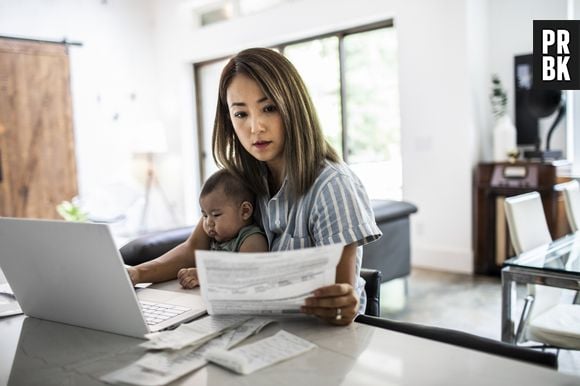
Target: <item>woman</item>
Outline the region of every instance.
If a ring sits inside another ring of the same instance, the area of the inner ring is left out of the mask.
[[[382,234],[376,225],[367,195],[360,181],[340,159],[324,138],[314,107],[302,79],[292,64],[283,56],[269,49],[254,48],[240,52],[228,62],[221,75],[213,138],[213,152],[216,162],[248,183],[257,195],[258,221],[264,230],[268,239],[270,250],[286,250],[338,243],[346,244],[336,271],[336,284],[320,288],[305,302],[302,311],[338,325],[348,325],[365,306],[364,282],[359,276],[362,257],[362,245],[378,239]],[[180,269],[195,266],[194,249],[209,249],[209,240],[200,221],[188,240],[159,258],[129,269],[133,282],[155,282],[175,278]],[[180,283],[190,282],[196,271],[189,269],[180,272]]]

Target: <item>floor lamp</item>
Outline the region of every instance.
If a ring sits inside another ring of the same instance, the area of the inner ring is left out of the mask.
[[[147,232],[147,218],[151,205],[151,200],[153,191],[158,191],[163,202],[174,223],[177,224],[177,216],[160,183],[157,174],[155,162],[155,156],[167,152],[167,145],[166,132],[164,126],[159,122],[155,121],[144,125],[139,131],[133,147],[133,153],[137,155],[144,155],[146,162],[146,175],[144,196],[145,200],[139,225],[138,232],[142,234]]]

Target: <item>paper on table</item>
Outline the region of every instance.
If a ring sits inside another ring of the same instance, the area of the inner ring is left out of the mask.
[[[140,358],[135,364],[144,368],[165,374],[180,373],[182,369],[186,369],[191,361],[197,362],[199,360],[206,360],[198,352],[199,346],[195,346],[193,347],[188,347],[180,350],[149,353]]]
[[[223,333],[225,330],[233,328],[248,320],[248,317],[238,316],[208,316],[189,323],[181,325],[174,330],[158,332],[145,335],[149,340],[139,345],[148,349],[156,350],[167,349],[178,350],[190,345],[199,345]]]
[[[207,352],[205,358],[210,361],[220,365],[241,374],[249,374],[255,371],[301,354],[317,346],[315,344],[282,330],[270,337],[251,344],[228,351],[221,349],[214,349]]]
[[[0,317],[4,317],[9,316],[22,314],[23,313],[15,297],[11,288],[8,283],[2,283],[0,286]]]
[[[10,303],[2,303],[0,300],[0,318],[16,315],[19,315],[23,313],[19,305],[16,301],[14,301]]]
[[[234,329],[230,330],[202,345],[191,346],[180,350],[149,353],[144,356],[136,362],[137,365],[152,370],[164,373],[173,373],[180,370],[189,360],[203,358],[206,352],[214,348],[228,349],[238,344],[252,335],[257,333],[266,325],[272,322],[272,320],[255,318],[247,321]]]
[[[165,372],[158,371],[143,367],[136,362],[120,369],[102,376],[101,380],[110,384],[126,384],[142,386],[160,386],[165,385],[183,376],[188,373],[198,369],[206,365],[208,361],[196,355],[184,356],[183,360],[171,367],[171,371]]]
[[[272,319],[258,318],[252,318],[236,328],[228,331],[222,335],[208,342],[195,351],[205,358],[205,353],[212,349],[218,348],[223,349],[229,349],[237,345],[249,337],[260,332],[267,324],[274,322]]]
[[[315,289],[335,283],[336,268],[343,250],[343,244],[336,244],[326,246],[279,252],[257,253],[238,253],[196,250],[196,262],[201,291],[204,301],[208,308],[208,313],[213,315],[226,314],[298,314],[305,300]]]
[[[13,296],[14,294],[9,284],[7,283],[0,283],[0,293]]]
[[[191,346],[178,350],[156,352],[146,354],[134,363],[101,377],[103,381],[113,384],[129,384],[141,386],[160,386],[171,382],[178,378],[207,364],[204,358],[205,352],[213,348],[230,348],[259,331],[273,320],[254,318],[210,341],[201,347],[197,346]]]

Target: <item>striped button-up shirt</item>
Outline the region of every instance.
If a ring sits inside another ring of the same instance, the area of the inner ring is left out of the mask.
[[[258,197],[257,202],[258,212],[257,216],[266,234],[271,251],[290,250],[339,243],[349,244],[357,242],[358,246],[356,257],[356,290],[360,300],[360,312],[364,312],[366,305],[366,296],[364,292],[364,280],[359,276],[362,260],[362,246],[379,238],[382,234],[376,224],[374,216],[366,191],[357,176],[343,163],[332,163],[327,161],[325,166],[309,190],[301,197],[294,199],[289,195],[287,178],[278,192],[272,197],[266,196]]]

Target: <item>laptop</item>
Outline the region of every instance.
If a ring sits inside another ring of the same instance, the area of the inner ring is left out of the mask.
[[[141,338],[148,333],[167,329],[205,314],[206,308],[198,291],[168,291],[146,288],[134,289],[108,226],[104,224],[9,218],[0,218],[0,266],[24,313],[32,317]],[[150,314],[143,314],[146,308]]]

